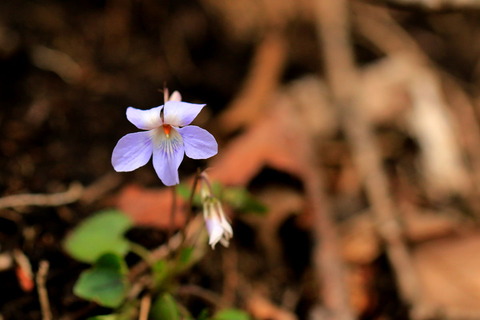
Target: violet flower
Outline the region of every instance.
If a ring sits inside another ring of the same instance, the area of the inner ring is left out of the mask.
[[[138,128],[146,131],[127,134],[119,140],[112,153],[112,165],[117,172],[123,172],[132,171],[146,164],[153,155],[153,166],[160,180],[168,187],[179,183],[178,169],[185,154],[191,159],[205,159],[213,156],[217,153],[218,147],[216,140],[209,132],[197,126],[189,125],[205,105],[182,102],[179,92],[174,92],[168,101],[163,105],[147,110],[142,110],[131,107],[127,108],[126,113],[127,119]]]
[[[219,241],[224,247],[228,247],[230,239],[233,237],[233,231],[231,226],[228,221],[219,199],[213,195],[209,183],[204,180],[204,183],[201,189],[201,196],[203,207],[203,211],[204,219],[209,237],[209,244],[213,250]],[[202,178],[207,179],[205,174]]]
[[[231,226],[227,220],[220,201],[217,198],[211,197],[204,200],[203,204],[203,208],[204,218],[206,226],[209,236],[209,245],[214,249],[216,244],[219,242],[225,247],[228,247],[230,239],[233,237],[233,231]]]

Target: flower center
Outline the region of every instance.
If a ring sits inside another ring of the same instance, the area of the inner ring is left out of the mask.
[[[168,139],[172,128],[171,126],[167,124],[163,124],[163,129],[165,134]]]

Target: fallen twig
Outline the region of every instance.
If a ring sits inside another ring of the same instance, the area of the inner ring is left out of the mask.
[[[419,8],[419,9],[436,11],[445,10],[457,10],[476,9],[480,9],[480,1],[476,0],[377,0],[376,3],[389,4],[404,7]]]
[[[148,320],[148,317],[151,305],[151,295],[149,294],[147,294],[143,296],[140,302],[139,320]]]
[[[59,206],[69,204],[78,201],[82,201],[86,203],[91,203],[101,195],[110,190],[118,185],[119,181],[118,176],[109,174],[102,177],[87,187],[82,186],[80,183],[76,182],[72,183],[66,191],[57,193],[45,194],[21,194],[6,196],[0,198],[0,209],[33,206]]]
[[[83,194],[84,188],[81,184],[77,183],[72,183],[68,189],[64,192],[49,194],[25,194],[13,195],[0,198],[0,209],[4,208],[8,208],[30,206],[58,206],[68,204],[77,201],[81,196]]]
[[[184,234],[181,230],[169,238],[168,242],[161,245],[155,249],[151,251],[149,261],[157,261],[167,257],[170,253],[178,249],[182,244],[189,243],[195,241],[195,237],[201,227],[201,223],[203,223],[203,219],[201,215],[197,215],[185,228],[188,229]],[[149,264],[143,260],[134,265],[130,270],[129,275],[129,279],[133,280],[137,278],[149,268]]]
[[[356,106],[357,73],[354,62],[352,46],[349,37],[350,28],[348,19],[349,11],[347,0],[324,1],[317,0],[317,23],[319,40],[322,44],[325,67],[328,81],[333,99],[337,106],[344,131],[351,146],[355,163],[362,178],[372,209],[377,225],[377,230],[387,245],[387,254],[394,270],[402,298],[408,303],[414,305],[418,302],[419,288],[416,274],[412,264],[411,258],[404,241],[401,228],[398,221],[395,206],[390,194],[388,181],[382,166],[380,154],[377,146],[374,141],[371,125],[361,111]]]
[[[321,173],[317,170],[312,161],[307,170],[311,173],[304,179],[306,196],[314,217],[314,231],[315,245],[313,256],[318,280],[320,280],[322,288],[322,299],[331,316],[329,319],[343,320],[354,319],[353,313],[350,307],[348,293],[345,282],[344,267],[340,257],[340,250],[338,244],[338,237],[335,224],[333,221],[331,205],[326,196]]]
[[[37,288],[41,310],[42,316],[42,320],[52,320],[52,315],[49,302],[48,293],[46,287],[46,278],[48,273],[49,267],[49,262],[45,260],[42,260],[39,265],[39,267],[36,278]]]

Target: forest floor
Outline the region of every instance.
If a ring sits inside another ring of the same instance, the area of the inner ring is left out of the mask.
[[[114,312],[111,308],[81,298],[73,293],[77,278],[91,265],[75,260],[65,249],[65,240],[85,219],[103,210],[114,208],[123,212],[133,222],[125,237],[149,250],[166,249],[171,236],[188,228],[205,228],[189,215],[202,216],[201,206],[188,207],[188,189],[199,169],[205,170],[213,183],[223,186],[223,205],[235,233],[229,247],[209,248],[205,234],[197,239],[199,260],[178,276],[169,292],[193,318],[202,318],[224,308],[243,310],[254,319],[480,319],[480,234],[478,230],[480,208],[480,9],[468,1],[445,0],[445,7],[429,5],[426,0],[352,1],[275,0],[109,1],[0,1],[0,319],[49,319],[81,319]],[[111,164],[112,149],[123,134],[138,131],[124,116],[127,106],[145,109],[164,104],[164,88],[181,92],[184,101],[208,104],[193,123],[210,131],[219,142],[219,154],[208,160],[185,159],[179,168],[181,183],[176,196],[159,181],[151,163],[130,173],[116,173]],[[159,293],[144,288],[126,300],[133,303],[131,319],[147,319],[149,299]],[[140,262],[136,254],[128,253],[125,260],[130,270]]]

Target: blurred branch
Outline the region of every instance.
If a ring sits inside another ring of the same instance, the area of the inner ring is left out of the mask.
[[[46,287],[46,280],[49,268],[49,261],[43,260],[39,262],[39,267],[36,278],[37,286],[42,315],[42,320],[52,320],[52,313],[50,308],[50,304]]]
[[[120,180],[118,175],[114,174],[106,174],[87,187],[82,186],[80,183],[76,182],[72,183],[66,191],[57,193],[45,194],[21,194],[6,196],[0,198],[0,209],[30,206],[59,206],[69,204],[77,201],[81,201],[88,204],[94,201],[107,192],[117,186]]]
[[[72,183],[69,188],[64,192],[49,194],[25,194],[13,195],[0,198],[0,208],[7,208],[27,206],[58,206],[71,203],[77,201],[81,196],[83,194],[84,188],[81,184],[77,183]]]
[[[318,174],[313,174],[306,182],[305,189],[313,209],[315,221],[314,229],[316,238],[315,261],[317,268],[318,276],[322,281],[322,296],[329,315],[327,319],[336,319],[340,320],[355,319],[350,306],[346,288],[343,264],[340,259],[336,230],[333,220],[332,211],[325,199],[323,183]],[[349,86],[352,82],[353,59],[349,50],[336,50],[339,43],[347,42],[348,38],[339,33],[347,30],[346,22],[346,4],[341,0],[316,0],[316,19],[318,23],[321,47],[324,48],[326,67],[329,73],[330,88],[334,97],[350,97]],[[330,64],[333,61],[338,61],[343,65]],[[318,313],[312,317],[323,317]],[[334,73],[331,68],[338,67]]]
[[[82,69],[80,65],[76,62],[67,54],[58,50],[48,48],[44,46],[36,46],[31,49],[31,57],[34,65],[41,69],[53,72],[63,79],[66,83],[74,83],[80,80],[82,73]]]
[[[386,9],[356,2],[354,8],[356,25],[365,38],[381,51],[385,53],[390,61],[395,60],[403,65],[399,71],[404,79],[404,87],[411,100],[411,105],[407,113],[406,125],[418,142],[421,150],[421,162],[424,180],[428,184],[427,192],[431,197],[442,198],[449,194],[465,195],[473,178],[468,176],[463,157],[458,141],[464,130],[455,130],[455,124],[459,118],[451,115],[459,108],[449,108],[449,104],[445,98],[441,77],[438,67],[431,63],[426,55],[412,38],[388,13]]]
[[[420,63],[427,63],[428,58],[413,38],[402,28],[397,24],[384,8],[377,7],[360,2],[352,2],[352,8],[355,13],[353,17],[355,25],[359,29],[361,34],[373,44],[379,50],[389,55],[409,54],[409,58],[414,59]]]
[[[387,246],[387,254],[394,270],[401,295],[404,301],[414,306],[418,302],[419,288],[416,274],[412,264],[411,258],[406,246],[398,220],[394,202],[392,198],[387,177],[382,167],[382,162],[378,146],[374,143],[373,129],[362,111],[356,105],[356,94],[355,90],[358,86],[358,76],[354,61],[352,46],[349,36],[350,28],[348,17],[349,9],[347,0],[335,0],[329,1],[317,0],[316,16],[319,41],[322,45],[327,81],[330,87],[333,99],[338,109],[344,131],[351,146],[355,163],[363,182],[377,225],[377,229]]]
[[[422,9],[431,10],[455,10],[476,9],[480,9],[480,0],[376,0],[375,2],[383,4],[393,5],[397,6],[418,8]]]
[[[355,318],[350,307],[348,293],[345,281],[345,269],[340,257],[340,251],[338,243],[338,236],[333,218],[331,205],[325,193],[325,188],[323,184],[323,174],[313,162],[313,154],[309,162],[305,164],[305,170],[308,175],[304,180],[306,197],[313,213],[314,219],[314,224],[313,229],[315,240],[315,246],[313,255],[313,259],[316,267],[316,276],[321,283],[322,291],[322,298],[329,316],[327,319],[338,320],[350,320]],[[322,318],[322,316],[313,314],[311,319]],[[316,312],[315,308],[312,312]]]
[[[268,101],[277,87],[284,68],[286,58],[287,46],[286,41],[283,34],[275,31],[271,31],[266,33],[261,41],[257,46],[248,74],[239,93],[236,98],[225,111],[221,114],[219,122],[223,124],[224,131],[229,132],[236,130],[246,124],[251,122],[259,117],[264,111]]]
[[[151,306],[151,296],[150,294],[146,294],[141,298],[140,303],[140,307],[138,320],[148,320],[148,318]]]

